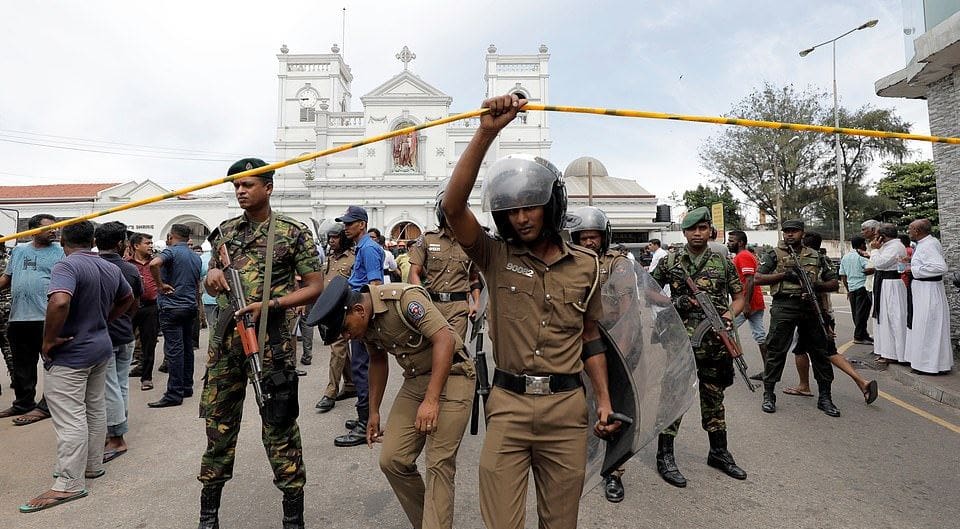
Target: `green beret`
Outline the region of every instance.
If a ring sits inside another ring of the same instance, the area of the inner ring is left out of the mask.
[[[227,175],[229,176],[246,171],[262,167],[269,165],[264,161],[257,158],[244,158],[233,163],[228,170]],[[275,172],[272,170],[255,176],[269,180],[273,179]]]
[[[708,207],[698,207],[688,212],[683,218],[681,224],[681,229],[684,230],[689,229],[701,222],[712,222],[712,218],[710,210]]]
[[[783,222],[780,228],[784,231],[789,230],[798,230],[803,231],[805,230],[805,226],[803,221],[799,219],[791,219]]]

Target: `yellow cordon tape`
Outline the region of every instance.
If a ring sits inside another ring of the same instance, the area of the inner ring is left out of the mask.
[[[412,132],[482,115],[488,112],[487,108],[482,108],[369,137],[347,144],[321,151],[305,154],[285,161],[277,162],[258,168],[182,188],[160,195],[143,199],[100,211],[61,221],[45,226],[0,237],[0,243],[71,225],[87,220],[157,202],[242,178],[252,176],[355,148]],[[683,121],[833,134],[838,134],[954,144],[960,144],[960,138],[933,136],[863,129],[858,129],[733,118],[672,114],[636,110],[548,105],[527,103],[522,110],[578,113],[639,118]]]

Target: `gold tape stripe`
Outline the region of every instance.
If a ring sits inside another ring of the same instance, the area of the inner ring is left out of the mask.
[[[71,225],[84,221],[172,198],[245,177],[258,175],[273,170],[337,153],[412,132],[481,115],[487,112],[485,107],[370,137],[334,148],[306,154],[284,161],[217,179],[193,185],[155,196],[58,222],[45,226],[0,237],[0,243]],[[549,105],[526,103],[524,110],[593,114],[613,116],[684,121],[811,132],[889,138],[939,143],[960,144],[960,138],[931,136],[874,130],[841,128],[813,125],[706,116],[672,114],[635,110]]]

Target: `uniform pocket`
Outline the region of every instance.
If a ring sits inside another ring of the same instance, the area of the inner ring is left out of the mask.
[[[526,320],[534,306],[533,283],[533,279],[522,281],[515,280],[510,283],[499,285],[497,289],[497,311],[503,313],[504,317],[517,321],[521,321]]]

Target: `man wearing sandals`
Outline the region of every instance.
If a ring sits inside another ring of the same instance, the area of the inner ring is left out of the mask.
[[[26,513],[38,511],[87,496],[85,479],[103,476],[103,450],[106,431],[105,379],[113,348],[106,324],[127,311],[133,302],[132,290],[117,267],[91,251],[94,238],[94,225],[85,221],[63,229],[63,245],[67,257],[55,265],[51,272],[48,302],[45,315],[41,353],[44,364],[44,389],[57,438],[57,458],[54,468],[55,482],[50,489],[20,506],[19,511]]]
[[[12,417],[15,425],[30,424],[50,417],[45,398],[36,403],[37,365],[40,355],[45,312],[47,307],[47,291],[53,266],[64,257],[64,251],[56,242],[57,230],[49,230],[34,235],[31,243],[17,246],[13,250],[4,272],[0,277],[0,290],[10,289],[12,301],[7,333],[13,357],[13,371],[10,376],[16,397],[11,407],[0,412],[0,417]],[[29,219],[28,228],[33,229],[55,223],[55,218],[48,214],[38,214]]]

